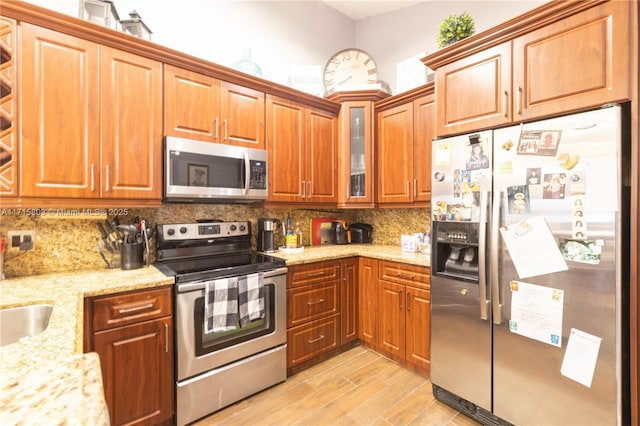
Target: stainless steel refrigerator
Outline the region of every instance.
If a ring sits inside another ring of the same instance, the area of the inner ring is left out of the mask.
[[[623,425],[629,422],[628,322],[629,255],[628,250],[629,207],[628,202],[629,121],[627,105],[614,105],[576,114],[499,129],[434,140],[432,152],[431,377],[435,397],[485,424],[548,425]]]

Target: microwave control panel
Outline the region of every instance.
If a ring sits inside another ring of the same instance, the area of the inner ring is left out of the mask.
[[[250,160],[250,176],[249,189],[254,189],[267,190],[267,161],[262,161]]]

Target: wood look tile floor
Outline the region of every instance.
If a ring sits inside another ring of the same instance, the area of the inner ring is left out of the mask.
[[[292,376],[285,382],[270,388],[215,413],[197,422],[196,426],[285,425],[308,425],[312,426],[331,425],[420,425],[475,426],[480,424],[435,399],[432,392],[429,380],[364,347],[357,347]]]

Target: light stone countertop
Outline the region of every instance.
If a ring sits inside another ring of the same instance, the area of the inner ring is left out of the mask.
[[[2,392],[0,410],[0,424],[80,424],[108,424],[105,407],[99,359],[96,353],[83,354],[83,326],[84,298],[174,284],[174,278],[167,276],[152,266],[128,271],[118,269],[41,275],[0,281],[0,308],[6,308],[41,303],[54,304],[48,328],[40,334],[0,348],[0,388]],[[269,253],[274,256],[285,259],[288,266],[356,256],[362,256],[428,267],[430,263],[428,256],[422,253],[404,253],[399,246],[363,244],[307,246],[301,254]]]
[[[0,348],[0,425],[26,424],[79,424],[104,425],[108,424],[99,358],[96,353],[83,354],[83,324],[84,298],[94,296],[172,284],[174,279],[163,274],[153,266],[130,271],[116,270],[42,275],[0,281],[0,308],[5,308],[40,303],[54,304],[48,328],[40,334]]]
[[[267,254],[277,257],[285,259],[288,266],[315,262],[319,261],[343,258],[355,256],[361,256],[410,264],[420,266],[430,267],[430,259],[428,255],[423,253],[415,253],[403,252],[399,246],[366,244],[349,244],[345,245],[335,245],[305,246],[303,252],[298,254],[290,254],[280,251]]]

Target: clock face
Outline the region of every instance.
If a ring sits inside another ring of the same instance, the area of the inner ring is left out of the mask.
[[[326,94],[332,93],[338,86],[357,85],[377,83],[377,66],[371,55],[360,49],[350,48],[336,53],[326,64],[323,75]]]

